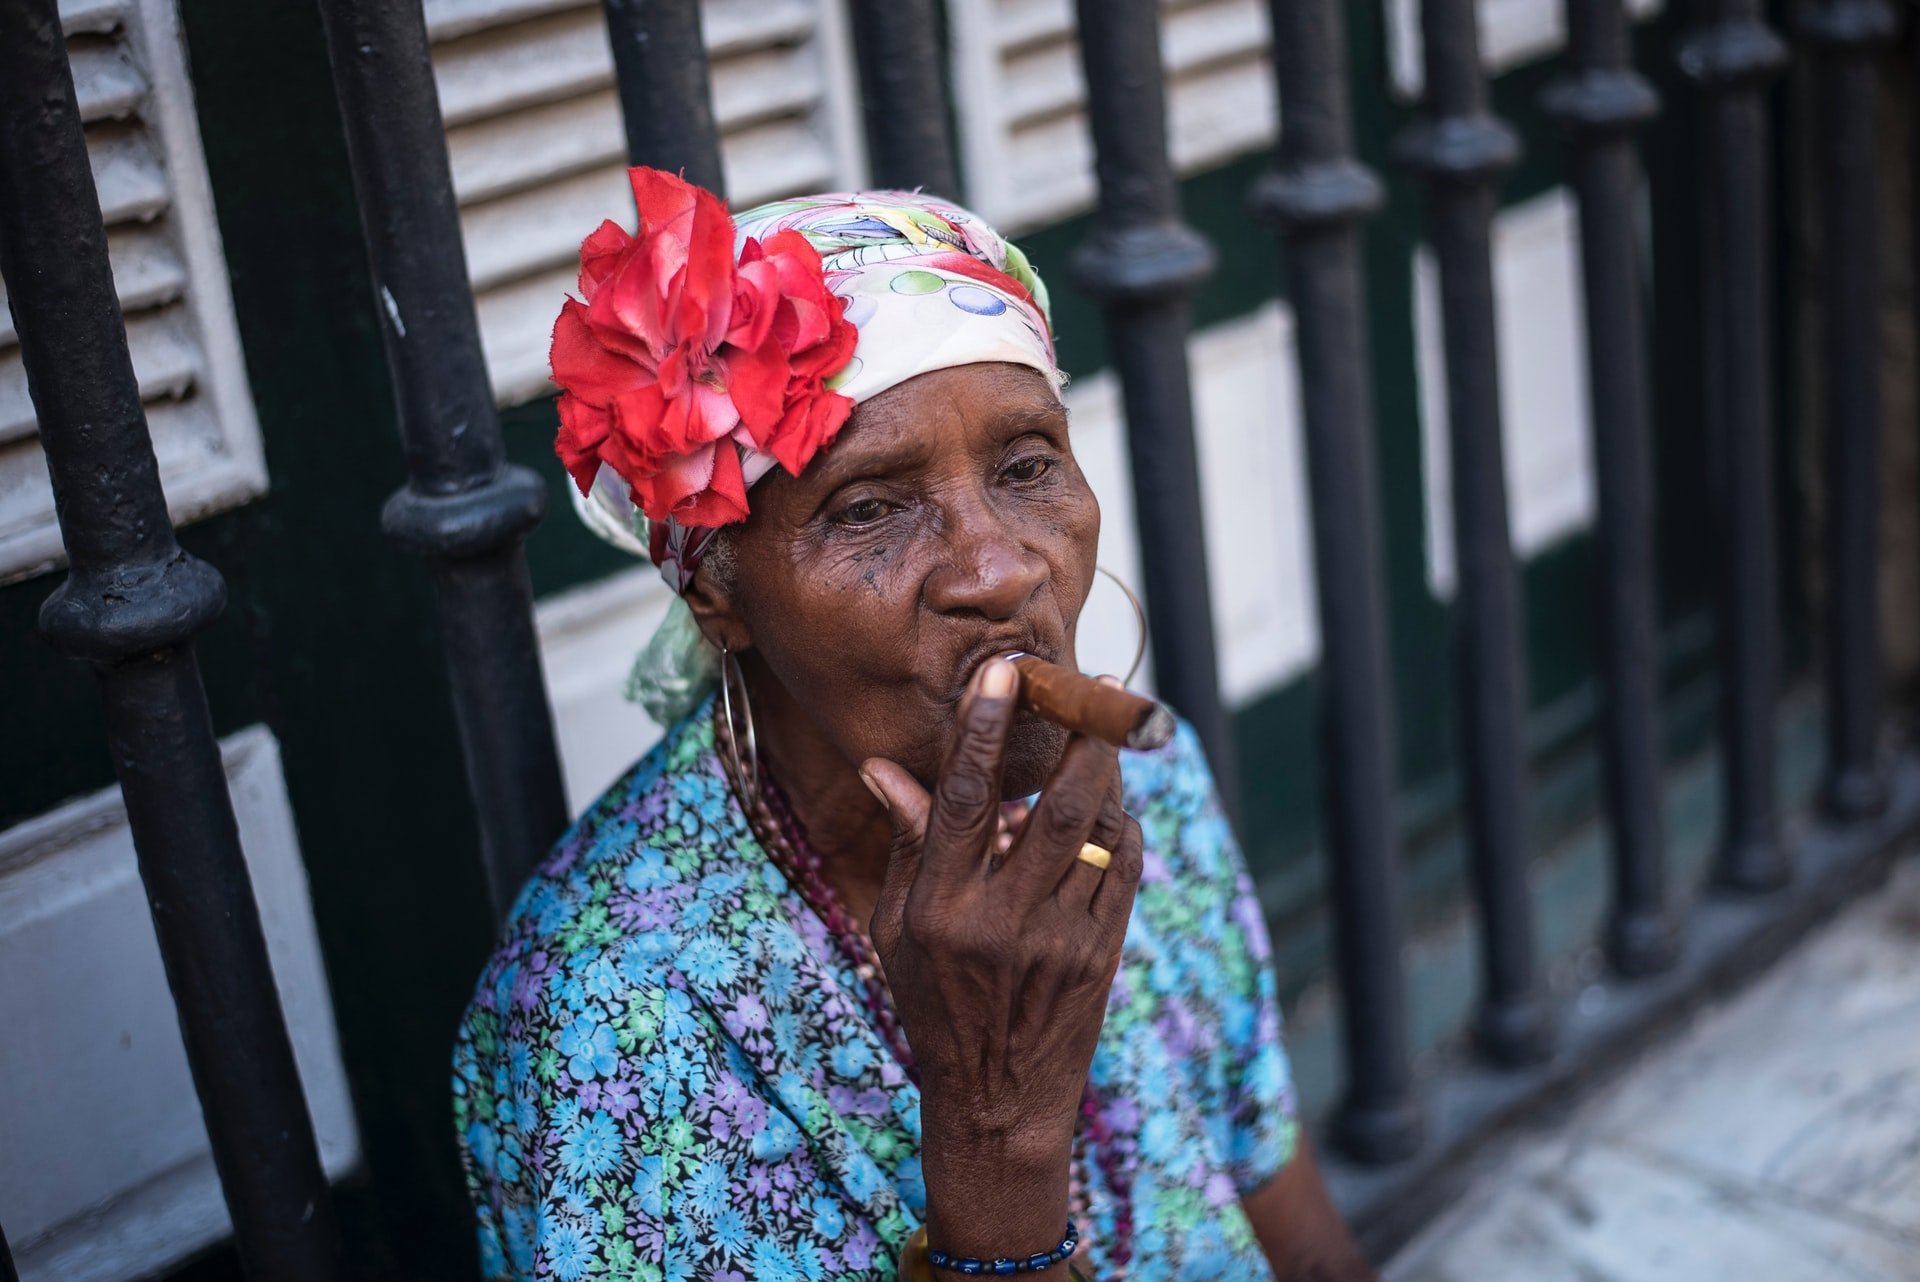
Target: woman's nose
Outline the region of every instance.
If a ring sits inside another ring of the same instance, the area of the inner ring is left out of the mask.
[[[951,553],[949,560],[929,577],[926,588],[928,605],[942,613],[977,613],[995,621],[1016,617],[1047,578],[1048,568],[1045,560],[1013,538],[996,520],[988,517],[967,529],[958,537],[950,537]]]

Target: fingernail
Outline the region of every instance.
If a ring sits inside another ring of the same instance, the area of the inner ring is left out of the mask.
[[[1124,688],[1123,683],[1116,677],[1110,674],[1103,674],[1096,678],[1097,683],[1114,688]]]
[[[991,698],[1005,698],[1013,692],[1016,674],[1012,664],[1003,659],[996,658],[988,662],[981,684],[981,694]]]
[[[863,783],[869,791],[884,808],[888,808],[887,798],[875,781],[863,768],[858,773]]]

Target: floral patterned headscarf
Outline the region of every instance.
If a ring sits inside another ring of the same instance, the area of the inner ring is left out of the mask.
[[[552,358],[562,426],[556,448],[576,483],[575,508],[590,530],[625,551],[651,559],[677,594],[686,590],[715,531],[748,516],[748,491],[777,465],[796,475],[835,438],[854,405],[923,373],[974,363],[1003,362],[1032,367],[1060,389],[1045,287],[1020,250],[971,212],[925,194],[894,191],[825,194],[765,204],[729,219],[719,199],[673,175],[639,167],[630,172],[641,219],[635,235],[608,221],[583,243],[579,299],[568,299],[555,330]],[[689,709],[712,686],[714,659],[683,603],[676,601],[660,631],[639,658],[628,691],[664,724]]]

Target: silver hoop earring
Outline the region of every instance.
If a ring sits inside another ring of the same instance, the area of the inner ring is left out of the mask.
[[[1142,664],[1147,649],[1147,621],[1143,605],[1137,593],[1116,573],[1104,566],[1096,564],[1096,571],[1111,580],[1120,590],[1126,598],[1133,611],[1136,622],[1138,639],[1132,661],[1122,681],[1122,685],[1130,687]]]
[[[724,643],[721,647],[720,687],[730,755],[735,777],[751,789],[752,796],[741,800],[749,804],[760,795],[756,736],[747,685],[737,658]],[[747,746],[747,764],[743,763],[738,742],[731,689],[737,680],[740,689]]]

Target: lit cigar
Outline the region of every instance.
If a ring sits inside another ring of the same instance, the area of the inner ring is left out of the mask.
[[[1018,705],[1073,732],[1086,733],[1123,748],[1145,750],[1160,748],[1172,738],[1176,724],[1172,713],[1158,702],[1118,687],[1106,685],[1080,673],[1025,653],[1008,655],[1022,677]]]

